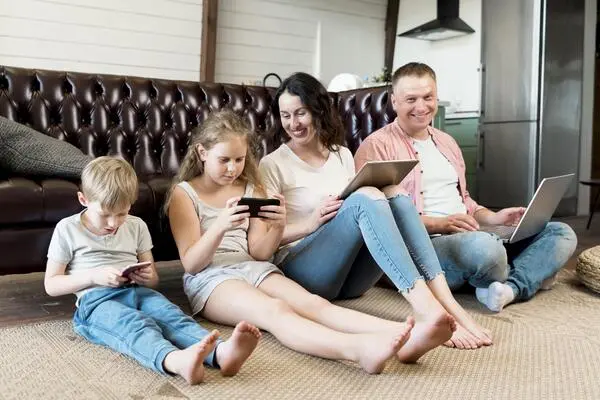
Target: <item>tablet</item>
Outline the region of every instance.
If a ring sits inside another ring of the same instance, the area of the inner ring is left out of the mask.
[[[339,198],[344,199],[357,189],[364,186],[372,186],[381,189],[386,186],[399,184],[417,164],[419,160],[390,160],[388,161],[369,161],[365,164],[362,167],[341,193]]]

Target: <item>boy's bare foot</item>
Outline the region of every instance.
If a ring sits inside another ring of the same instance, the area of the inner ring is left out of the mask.
[[[406,363],[414,363],[427,352],[449,340],[456,329],[456,322],[452,316],[445,312],[440,314],[435,318],[417,323],[411,333],[410,338],[406,344],[397,352],[397,356],[400,361]]]
[[[236,325],[231,337],[226,341],[219,344],[216,351],[217,362],[220,366],[220,371],[223,376],[232,376],[236,374],[255,348],[261,336],[260,330],[254,326],[244,321]]]
[[[202,382],[204,378],[204,369],[203,362],[207,355],[214,349],[219,333],[217,330],[213,330],[210,334],[206,336],[199,342],[183,350],[173,351],[166,356],[163,362],[164,369],[169,372],[182,376],[189,384],[193,385]]]
[[[414,319],[410,316],[406,323],[400,331],[393,334],[388,333],[384,334],[364,334],[364,339],[359,349],[358,362],[361,367],[369,374],[379,374],[384,368],[387,361],[391,358],[395,356],[402,347],[409,339],[411,335],[411,331],[414,326]]]

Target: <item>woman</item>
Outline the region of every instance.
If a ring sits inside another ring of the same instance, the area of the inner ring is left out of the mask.
[[[353,158],[349,150],[343,146],[343,128],[338,114],[332,105],[328,93],[318,80],[306,73],[295,73],[284,81],[275,95],[274,110],[282,122],[276,133],[288,139],[279,148],[262,159],[260,168],[268,193],[282,195],[286,198],[287,222],[275,262],[286,275],[314,293],[331,300],[360,296],[377,282],[384,272],[413,307],[417,321],[416,329],[427,326],[448,313],[457,320],[457,328],[446,345],[470,350],[492,343],[491,334],[476,323],[456,301],[451,293],[428,235],[410,199],[405,197],[395,201],[393,210],[382,191],[372,187],[362,187],[343,201],[336,197],[355,174]]]

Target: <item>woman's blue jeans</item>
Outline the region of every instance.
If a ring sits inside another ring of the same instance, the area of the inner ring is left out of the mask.
[[[374,285],[384,272],[400,291],[408,291],[413,287],[417,279],[433,280],[442,270],[428,235],[411,200],[405,196],[398,196],[390,200],[384,199],[374,199],[362,193],[354,193],[345,200],[334,218],[306,237],[292,248],[280,266],[286,276],[297,282],[309,291],[330,300],[356,297],[361,295]],[[390,207],[390,202],[394,203],[394,208]]]
[[[163,362],[169,352],[187,348],[203,339],[209,332],[198,324],[194,319],[187,315],[178,307],[157,291],[142,286],[130,285],[124,287],[95,289],[81,296],[73,321],[74,331],[93,343],[103,345],[131,357],[146,367],[165,374]],[[215,349],[203,360],[208,366],[218,367],[215,356]]]

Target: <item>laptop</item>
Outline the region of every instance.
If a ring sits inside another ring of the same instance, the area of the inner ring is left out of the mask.
[[[369,161],[365,163],[354,177],[348,184],[340,194],[340,198],[344,199],[357,189],[364,186],[372,186],[380,189],[386,186],[399,184],[417,164],[419,160],[388,160],[384,161]]]
[[[569,186],[574,174],[568,174],[566,175],[544,178],[538,187],[523,216],[517,226],[507,226],[503,225],[489,226],[480,226],[480,231],[493,233],[499,236],[504,243],[514,243],[532,236],[542,231],[550,220],[559,203]]]

